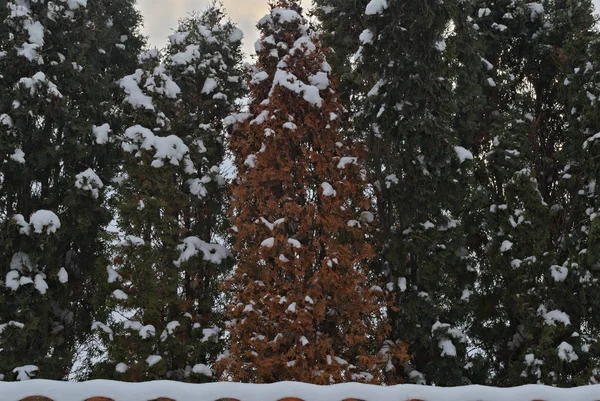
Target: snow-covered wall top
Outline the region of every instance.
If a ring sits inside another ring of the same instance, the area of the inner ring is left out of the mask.
[[[402,385],[385,387],[351,383],[328,386],[319,386],[293,382],[284,382],[264,385],[231,383],[190,384],[174,382],[159,381],[142,383],[126,383],[100,380],[76,383],[39,380],[32,380],[23,382],[0,383],[0,401],[17,401],[34,396],[39,396],[26,401],[100,401],[147,401],[151,400],[200,401],[232,400],[247,401],[347,401],[351,400],[378,401],[404,401],[413,400],[436,401],[533,401],[537,400],[554,401],[600,401],[600,385],[586,386],[567,389],[536,385],[532,385],[510,388],[495,388],[480,386],[471,386],[448,388],[413,385]]]

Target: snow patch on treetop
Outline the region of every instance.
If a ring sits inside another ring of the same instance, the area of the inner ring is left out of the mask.
[[[92,331],[101,330],[107,334],[108,334],[110,340],[112,341],[114,337],[114,333],[112,329],[105,324],[97,321],[92,324],[91,329]]]
[[[151,355],[146,359],[146,363],[150,366],[152,366],[158,363],[162,360],[162,357],[158,355]]]
[[[336,195],[337,193],[335,189],[329,183],[325,182],[324,182],[320,184],[323,191],[323,195],[327,197],[337,196]]]
[[[28,223],[23,216],[19,214],[14,216],[14,219],[20,227],[20,233],[23,234],[29,235],[32,228],[35,233],[41,234],[45,230],[48,235],[56,232],[61,226],[60,220],[54,212],[47,210],[38,210],[31,215]]]
[[[262,247],[271,248],[274,246],[275,239],[273,236],[262,241],[260,246]]]
[[[208,377],[212,377],[212,372],[208,366],[204,364],[197,364],[192,368],[192,372],[196,374],[200,374],[204,375]]]
[[[543,4],[535,2],[531,2],[533,3],[528,3],[527,5],[531,12],[530,16],[531,20],[531,21],[535,21],[538,17],[544,13],[544,9]]]
[[[99,190],[103,188],[104,184],[95,172],[90,168],[76,175],[76,179],[75,186],[80,189],[85,191],[89,191],[96,200],[99,195]]]
[[[212,93],[217,87],[217,81],[213,78],[207,78],[205,81],[203,88],[201,92],[201,93],[206,94]]]
[[[28,254],[22,252],[18,252],[13,255],[10,264],[10,270],[16,270],[22,273],[27,271],[29,272],[33,271],[34,267],[35,267],[32,262]]]
[[[587,148],[592,142],[596,140],[600,140],[600,132],[599,132],[595,134],[586,139],[583,144],[583,149],[587,149]]]
[[[356,164],[358,159],[357,157],[341,157],[339,162],[338,163],[337,168],[340,169],[344,169],[347,165],[352,164]]]
[[[578,355],[575,353],[572,345],[564,341],[557,347],[557,353],[559,358],[564,361],[566,362],[570,362],[575,361],[579,359]]]
[[[124,363],[118,363],[115,367],[115,371],[119,373],[125,373],[130,368]]]
[[[218,244],[210,244],[194,236],[184,239],[182,244],[178,245],[178,249],[181,253],[178,259],[174,262],[175,266],[180,267],[182,263],[186,262],[195,256],[200,252],[202,252],[204,261],[207,261],[212,263],[219,264],[230,256],[229,250],[223,246]]]
[[[360,34],[359,38],[360,42],[364,45],[365,44],[369,44],[373,43],[373,40],[374,36],[371,30],[367,29],[366,29]]]
[[[558,323],[561,323],[566,326],[570,324],[570,320],[569,316],[565,313],[561,311],[556,309],[554,310],[548,311],[544,305],[542,305],[538,308],[537,312],[544,320],[546,325],[554,326]]]
[[[180,52],[171,56],[171,63],[178,65],[183,65],[188,64],[200,57],[199,45],[192,44],[187,46],[183,52]]]
[[[141,149],[150,151],[154,149],[154,161],[151,166],[158,168],[163,166],[162,159],[166,159],[173,165],[178,166],[183,160],[187,173],[193,173],[193,166],[189,154],[189,149],[179,137],[174,135],[170,135],[166,137],[157,136],[150,130],[139,125],[128,128],[125,132],[122,146],[123,150],[130,153],[134,153]]]
[[[81,7],[86,8],[87,6],[87,0],[62,0],[62,2],[66,2],[70,10],[76,10],[80,8]]]
[[[466,160],[473,160],[473,155],[470,151],[465,148],[460,146],[456,146],[454,149],[461,163],[465,161]]]
[[[23,25],[29,34],[29,42],[33,44],[37,45],[41,47],[44,45],[44,28],[42,24],[38,21],[25,20]]]
[[[303,99],[315,106],[321,108],[323,101],[319,93],[319,87],[307,84],[298,79],[295,75],[282,69],[277,69],[273,81],[273,86],[270,94],[272,94],[276,86],[281,86],[303,96]]]
[[[169,42],[172,44],[182,44],[190,34],[189,32],[175,32],[175,33],[168,36]]]
[[[37,92],[39,90],[45,87],[48,94],[60,99],[63,97],[58,88],[53,82],[48,79],[44,73],[40,71],[35,74],[30,78],[25,77],[20,79],[18,85],[21,85],[29,90],[31,96],[33,97]]]
[[[24,365],[26,366],[22,366],[14,368],[12,372],[17,374],[16,380],[19,381],[23,381],[28,380],[34,377],[36,372],[38,371],[38,367],[34,365]]]
[[[257,26],[260,27],[269,24],[269,25],[273,24],[274,20],[277,20],[278,23],[289,23],[297,21],[298,22],[302,22],[303,20],[302,16],[293,10],[282,8],[273,8],[269,14],[267,14],[258,21]]]
[[[500,252],[503,253],[511,249],[513,245],[513,243],[512,242],[508,240],[504,240],[501,245],[500,248]]]
[[[293,55],[296,51],[297,50],[305,49],[305,55],[308,55],[316,50],[316,48],[315,44],[311,41],[309,37],[304,35],[297,39],[294,43],[293,47],[290,49],[289,54]]]
[[[96,143],[99,144],[106,144],[108,141],[108,135],[110,131],[111,133],[111,128],[109,124],[106,123],[100,126],[95,126],[95,124],[92,128],[92,133],[96,139]]]
[[[124,90],[127,95],[125,101],[131,104],[135,108],[144,108],[150,110],[154,110],[155,108],[151,97],[143,93],[139,86],[142,80],[143,70],[139,69],[133,74],[122,78],[118,83]]]
[[[551,266],[551,274],[555,281],[558,282],[563,282],[567,278],[568,272],[568,268],[563,266],[562,266],[555,265]]]
[[[229,34],[228,39],[231,42],[236,42],[240,41],[244,38],[244,34],[242,30],[236,27],[237,28],[233,28]]]
[[[457,351],[455,346],[454,345],[451,340],[447,339],[444,339],[439,341],[438,345],[441,350],[441,354],[439,354],[443,357],[445,356],[449,356],[453,357],[457,355]]]
[[[365,10],[365,14],[368,15],[373,15],[382,13],[384,10],[388,8],[388,5],[387,0],[371,0],[367,5]]]
[[[26,326],[24,324],[19,322],[13,321],[9,321],[9,322],[1,324],[0,325],[0,335],[2,335],[3,331],[8,327],[15,327],[21,329],[22,329]]]
[[[10,159],[20,164],[24,164],[26,160],[25,159],[25,153],[19,148],[18,147],[10,157]]]

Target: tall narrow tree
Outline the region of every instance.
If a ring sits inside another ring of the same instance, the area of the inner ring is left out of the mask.
[[[338,130],[342,114],[335,89],[336,84],[323,50],[303,18],[297,1],[280,0],[271,4],[271,11],[257,23],[262,35],[258,49],[258,60],[250,79],[251,97],[249,114],[232,116],[231,148],[235,156],[238,176],[233,187],[233,208],[237,269],[226,287],[233,295],[225,314],[229,319],[230,351],[220,362],[222,374],[235,380],[260,383],[287,380],[296,380],[325,384],[346,381],[378,382],[381,378],[375,354],[381,347],[385,329],[380,316],[381,288],[371,284],[363,261],[372,256],[368,225],[373,221],[361,166],[364,157],[362,148],[341,140]]]
[[[114,167],[107,144],[111,129],[118,129],[120,123],[110,111],[115,106],[114,89],[117,78],[133,66],[142,43],[138,31],[140,17],[131,0],[89,2],[82,0],[56,2],[21,0],[4,2],[0,8],[0,181],[0,374],[5,380],[23,380],[31,377],[63,379],[70,373],[78,347],[88,338],[93,319],[102,316],[105,297],[96,283],[106,278],[107,236],[105,229],[111,218],[105,200],[105,184],[113,177]]]
[[[213,375],[211,369],[220,351],[219,309],[217,303],[220,297],[217,284],[230,267],[228,250],[221,244],[225,236],[223,229],[226,200],[225,180],[219,171],[224,158],[222,119],[229,114],[242,89],[239,67],[242,33],[231,23],[226,21],[222,10],[214,5],[200,15],[193,15],[182,21],[170,40],[164,63],[157,51],[148,51],[140,59],[140,68],[133,74],[121,79],[120,84],[128,95],[125,108],[130,124],[120,139],[124,154],[123,179],[117,184],[115,202],[123,241],[116,251],[113,281],[113,300],[118,313],[109,323],[97,323],[95,327],[102,332],[107,341],[108,353],[107,361],[99,366],[97,376],[134,381],[165,379],[195,382],[209,381]]]
[[[458,6],[453,2],[408,2],[391,0],[386,2],[370,1],[364,9],[363,30],[359,36],[361,46],[355,56],[355,75],[361,80],[355,95],[355,132],[367,139],[369,159],[368,174],[375,187],[377,225],[377,257],[372,264],[387,282],[386,290],[395,298],[395,308],[388,314],[393,340],[407,342],[412,361],[405,369],[397,369],[389,374],[388,382],[410,382],[458,385],[464,382],[466,359],[466,338],[462,332],[465,314],[475,275],[475,270],[465,246],[464,225],[462,221],[463,201],[468,189],[467,168],[473,155],[465,148],[460,132],[453,129],[451,122],[460,102],[454,91],[456,41],[451,34],[454,15]]]
[[[553,2],[541,3],[476,1],[466,24],[458,27],[458,36],[469,30],[479,54],[469,64],[463,60],[471,74],[458,84],[477,82],[482,96],[474,97],[469,110],[480,109],[482,113],[460,114],[457,119],[477,127],[473,136],[473,148],[476,155],[475,184],[472,189],[472,213],[465,215],[473,235],[470,240],[471,252],[475,254],[480,275],[476,291],[472,298],[472,323],[468,334],[489,363],[486,383],[496,385],[537,382],[562,385],[580,384],[595,380],[595,324],[587,318],[599,300],[590,291],[595,286],[589,261],[585,259],[590,223],[595,195],[592,161],[585,150],[587,141],[597,124],[597,119],[589,117],[594,101],[593,45],[597,40],[591,2]]]

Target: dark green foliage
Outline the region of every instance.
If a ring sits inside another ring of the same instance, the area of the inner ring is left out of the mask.
[[[597,296],[591,293],[597,285],[588,265],[581,257],[594,245],[585,243],[597,193],[590,186],[597,169],[584,147],[585,139],[599,129],[597,118],[588,118],[597,111],[597,104],[585,93],[593,89],[594,71],[598,55],[590,52],[599,34],[595,31],[591,2],[546,2],[542,4],[504,1],[492,4],[473,2],[470,23],[459,26],[458,35],[472,38],[473,46],[459,55],[468,72],[457,83],[483,113],[461,112],[456,124],[471,130],[472,146],[478,162],[475,167],[469,219],[470,232],[469,245],[476,257],[479,273],[478,290],[472,299],[472,321],[468,334],[488,362],[488,384],[503,386],[537,382],[567,386],[593,383],[597,374],[596,323],[590,317],[598,303]]]
[[[370,0],[313,0],[314,8],[313,13],[321,24],[322,35],[321,39],[325,48],[331,48],[331,51],[327,54],[328,62],[332,65],[334,74],[340,79],[337,91],[342,101],[349,105],[351,97],[360,85],[361,77],[354,73],[351,64],[351,59],[360,46],[359,36],[363,29],[363,16],[365,8]]]
[[[337,55],[329,60],[335,69],[343,70],[342,87],[349,88],[353,117],[347,131],[367,140],[381,233],[379,258],[373,260],[373,269],[389,276],[389,288],[395,287],[398,276],[406,278],[406,291],[397,293],[397,310],[388,315],[396,329],[394,341],[407,341],[414,362],[390,381],[407,380],[440,384],[478,383],[503,386],[536,382],[566,386],[596,382],[598,374],[597,323],[593,312],[599,305],[597,277],[600,267],[597,184],[599,168],[597,133],[600,129],[598,106],[600,45],[591,1],[570,2],[484,1],[438,2],[430,1],[407,2],[390,0],[381,12],[366,16],[364,3],[316,0],[324,36]],[[439,330],[431,333],[429,328],[438,320],[464,330],[470,352],[466,358],[458,348],[458,359],[439,358]],[[453,154],[456,144],[470,150],[475,157],[459,166]],[[440,231],[449,219],[456,228]],[[333,6],[336,12],[328,14],[322,6]],[[348,63],[354,50],[356,63]],[[362,30],[360,49],[356,37]]]
[[[65,379],[71,371],[76,354],[88,338],[93,320],[105,314],[103,289],[95,284],[105,281],[108,236],[105,229],[111,219],[101,184],[89,183],[80,173],[92,171],[106,184],[113,177],[116,160],[111,155],[110,147],[97,143],[92,131],[94,125],[110,124],[113,129],[118,129],[119,122],[109,112],[117,102],[114,81],[133,65],[142,42],[137,32],[140,18],[131,0],[88,2],[87,7],[75,1],[67,3],[31,2],[4,2],[0,10],[0,120],[0,283],[0,325],[13,321],[25,324],[22,330],[11,326],[0,336],[0,373],[6,381],[15,379],[14,367],[36,365],[37,371],[29,369],[37,378]],[[37,210],[49,210],[60,218],[60,228],[53,234],[39,233],[21,234],[14,216],[20,214],[24,225]],[[38,285],[23,282],[12,289],[4,285],[8,274],[15,275],[38,279]],[[27,254],[32,268],[11,269],[11,260],[23,259],[19,252]],[[68,275],[68,281],[63,283],[57,276],[62,267]]]
[[[453,129],[451,122],[459,104],[453,92],[454,54],[455,45],[448,33],[455,7],[449,3],[388,1],[388,8],[377,14],[365,16],[363,23],[366,29],[361,35],[362,45],[357,54],[356,76],[360,77],[360,91],[355,94],[355,130],[366,139],[370,154],[369,173],[374,186],[379,224],[379,254],[372,267],[387,280],[389,289],[395,298],[396,308],[388,314],[393,328],[391,340],[406,342],[413,357],[411,364],[403,371],[399,369],[390,377],[391,382],[415,381],[458,386],[463,382],[463,367],[466,363],[466,339],[461,332],[469,292],[472,288],[475,271],[464,248],[464,228],[459,219],[467,189],[466,166],[470,163],[468,150],[456,147],[461,144],[460,134]],[[431,329],[437,321],[443,323],[441,329]]]
[[[243,93],[240,66],[241,32],[227,20],[219,6],[212,6],[201,14],[194,14],[181,21],[163,55],[153,49],[141,55],[139,68],[134,74],[121,79],[120,84],[129,95],[124,110],[129,126],[119,139],[123,150],[122,176],[118,183],[113,201],[118,214],[118,226],[123,241],[115,248],[113,294],[115,312],[107,325],[98,323],[97,328],[106,342],[108,353],[106,360],[97,367],[96,377],[133,381],[164,379],[192,382],[212,381],[211,368],[222,349],[222,308],[218,286],[232,266],[227,249],[221,245],[227,237],[225,213],[228,194],[221,168],[225,157],[223,119],[231,113],[234,103]],[[140,90],[141,96],[131,96]]]

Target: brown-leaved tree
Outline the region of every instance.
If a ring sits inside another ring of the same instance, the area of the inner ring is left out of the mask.
[[[374,255],[369,240],[369,223],[373,220],[362,169],[363,149],[342,139],[337,126],[344,115],[335,90],[335,81],[318,41],[302,17],[302,11],[297,1],[281,0],[271,4],[270,12],[257,23],[262,35],[257,45],[258,60],[250,75],[251,98],[248,113],[231,116],[231,145],[239,175],[233,186],[232,208],[238,264],[233,276],[225,285],[233,297],[226,311],[230,333],[230,351],[218,364],[223,376],[239,381],[259,383],[292,380],[323,384],[351,381],[379,382],[381,378],[381,367],[391,356],[391,349],[383,341],[387,329],[381,318],[384,302],[381,289],[370,281],[363,262]]]

